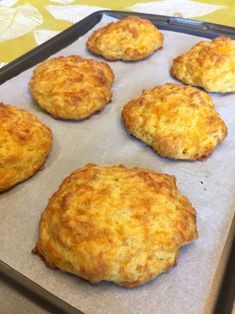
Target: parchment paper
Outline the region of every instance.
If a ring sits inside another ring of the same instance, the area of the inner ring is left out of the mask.
[[[194,36],[167,31],[163,31],[165,37],[164,48],[146,60],[135,63],[109,62],[115,74],[113,89],[113,101],[101,112],[81,122],[75,122],[55,120],[43,111],[32,101],[28,88],[28,83],[32,74],[31,68],[0,86],[0,100],[5,103],[14,104],[32,112],[52,129],[54,137],[53,147],[44,169],[27,181],[0,195],[0,259],[49,291],[85,313],[121,313],[125,314],[138,313],[150,314],[155,313],[168,314],[175,313],[202,313],[208,301],[209,292],[213,283],[216,269],[225,243],[234,213],[235,189],[235,126],[235,94],[212,95],[215,106],[228,126],[229,135],[208,160],[201,162],[172,161],[158,157],[150,148],[128,135],[122,124],[120,116],[123,105],[133,97],[138,97],[143,89],[152,88],[157,85],[174,81],[168,73],[172,59],[202,39]],[[110,283],[102,283],[98,285],[92,285],[78,277],[60,271],[47,268],[39,257],[31,254],[38,236],[38,225],[41,213],[46,206],[49,196],[56,191],[61,181],[75,169],[90,162],[102,165],[124,164],[128,166],[145,167],[175,175],[181,192],[190,199],[198,214],[199,239],[181,250],[177,266],[146,285],[135,289],[125,289]],[[85,44],[90,32],[56,55],[78,54],[99,59],[86,51]],[[111,18],[105,17],[95,28],[107,23]]]

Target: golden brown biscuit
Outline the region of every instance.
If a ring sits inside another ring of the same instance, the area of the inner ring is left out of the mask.
[[[56,118],[71,119],[80,120],[88,117],[96,112],[101,111],[111,100],[112,94],[110,89],[114,78],[114,74],[108,64],[90,59],[86,59],[79,56],[72,56],[64,57],[62,56],[47,60],[37,66],[33,73],[33,76],[30,82],[30,88],[33,96],[39,105],[43,109]]]
[[[134,61],[141,60],[151,55],[155,51],[161,48],[163,44],[163,34],[159,32],[157,28],[148,20],[139,18],[134,16],[130,16],[116,22],[110,23],[106,26],[99,29],[90,36],[87,42],[87,46],[88,50],[95,54],[103,57],[108,60],[115,61],[113,60]]]
[[[210,96],[206,93],[188,85],[187,87],[177,84],[168,83],[161,86],[157,86],[151,90],[145,90],[139,98],[132,100],[125,105],[122,112],[123,119],[128,132],[152,147],[154,151],[163,157],[168,157],[174,159],[186,159],[190,160],[199,159],[199,160],[206,159],[213,151],[218,143],[219,143],[226,137],[227,133],[226,125],[215,110]]]
[[[213,40],[200,42],[193,47],[187,52],[174,59],[171,70],[172,75],[186,84],[189,84],[201,87],[207,91],[221,93],[235,92],[235,40],[224,37],[220,37]]]
[[[44,164],[52,143],[52,134],[49,128],[38,120],[35,116],[30,113],[11,105],[5,105],[0,102],[0,192],[7,190],[16,184],[32,176],[37,171],[42,168]]]
[[[177,188],[175,177],[145,169],[135,168],[129,169],[121,165],[105,167],[89,164],[83,168],[78,169],[65,179],[58,190],[50,199],[48,204],[41,217],[40,224],[40,234],[34,252],[39,253],[49,267],[56,268],[75,274],[94,283],[104,280],[111,281],[126,287],[135,287],[143,284],[153,279],[162,272],[175,265],[180,247],[197,239],[196,218],[196,212],[186,197],[182,196]]]

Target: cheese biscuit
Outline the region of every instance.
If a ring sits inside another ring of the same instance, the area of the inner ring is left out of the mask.
[[[162,47],[163,43],[163,34],[148,20],[133,16],[128,17],[116,22],[111,23],[106,26],[99,29],[90,36],[87,42],[87,47],[89,51],[97,55],[99,55],[110,61],[120,60],[127,61],[138,61],[146,58]]]
[[[193,47],[187,52],[174,59],[171,70],[173,76],[184,83],[201,87],[205,90],[210,92],[223,93],[235,92],[235,40],[225,37],[220,37],[213,40],[200,42]]]
[[[89,164],[84,167],[76,170],[64,180],[59,189],[49,200],[48,204],[41,217],[39,231],[39,238],[33,253],[38,253],[49,267],[56,268],[72,273],[93,283],[97,283],[103,280],[110,281],[125,287],[135,287],[146,283],[176,264],[176,260],[181,246],[188,244],[198,237],[196,225],[196,212],[187,198],[181,195],[176,185],[175,177],[165,174],[146,169],[136,168],[127,168],[123,165],[106,167]]]
[[[38,120],[34,115],[30,113],[11,105],[5,105],[0,102],[0,192],[7,190],[16,184],[27,179],[32,176],[39,170],[42,169],[52,144],[52,134],[49,128]]]
[[[122,113],[123,120],[128,132],[153,148],[156,153],[163,157],[168,157],[174,159],[178,159],[193,160],[197,159],[201,160],[205,159],[212,153],[215,148],[227,135],[227,128],[224,122],[214,108],[211,97],[205,92],[190,86],[183,86],[178,84],[168,83],[161,86],[157,86],[151,90],[145,90],[139,98],[129,101],[124,107]]]
[[[108,64],[90,59],[86,59],[82,57],[73,55],[73,56],[64,57],[62,56],[47,60],[37,66],[33,73],[33,76],[30,82],[30,88],[33,97],[41,108],[56,118],[78,120],[86,118],[93,114],[102,110],[111,100],[112,96],[111,87],[114,77],[113,71]]]

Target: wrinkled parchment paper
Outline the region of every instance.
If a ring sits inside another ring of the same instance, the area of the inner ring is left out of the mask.
[[[172,161],[158,157],[149,147],[129,136],[123,127],[120,116],[123,105],[129,100],[140,95],[141,91],[166,82],[175,82],[168,73],[172,59],[202,39],[194,36],[167,31],[163,31],[165,37],[164,48],[146,60],[134,63],[109,62],[115,74],[113,89],[113,101],[101,112],[84,121],[76,122],[55,120],[43,111],[33,102],[28,89],[28,83],[32,74],[31,68],[0,86],[0,101],[27,109],[36,115],[52,129],[54,138],[53,147],[44,169],[27,181],[0,195],[0,259],[30,279],[78,309],[90,314],[97,313],[149,314],[158,313],[165,314],[202,313],[208,301],[209,294],[234,213],[235,187],[235,94],[221,95],[212,94],[214,105],[228,126],[229,135],[208,160],[201,162]],[[92,285],[76,276],[47,268],[39,257],[31,254],[38,236],[38,225],[41,213],[46,206],[49,196],[56,191],[61,181],[75,169],[91,162],[102,165],[124,164],[128,166],[145,167],[175,175],[181,192],[190,199],[198,214],[198,226],[200,238],[192,244],[181,249],[177,266],[146,285],[135,289],[125,289],[110,283],[102,283],[98,285]],[[86,57],[100,58],[92,56],[85,48],[86,41],[91,32],[56,54],[61,55],[79,54]],[[112,18],[105,17],[95,28],[105,25]]]

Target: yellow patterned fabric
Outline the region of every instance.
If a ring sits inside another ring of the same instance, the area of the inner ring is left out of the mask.
[[[235,1],[231,0],[199,0],[160,0],[156,1],[134,0],[123,0],[119,1],[103,0],[96,1],[80,0],[39,0],[35,1],[29,0],[0,0],[0,67],[15,59],[49,39],[57,34],[95,11],[105,9],[132,11],[181,17],[205,21],[235,27]]]

